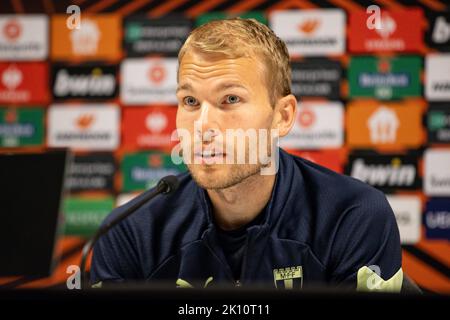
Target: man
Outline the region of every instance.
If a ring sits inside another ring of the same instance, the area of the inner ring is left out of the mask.
[[[276,138],[287,135],[295,120],[296,98],[291,94],[289,56],[285,44],[267,27],[254,20],[230,19],[207,23],[192,32],[179,52],[177,127],[180,133],[181,147],[189,172],[179,176],[181,187],[173,194],[154,199],[102,237],[94,249],[90,281],[97,283],[131,280],[164,281],[180,287],[207,287],[215,285],[258,286],[292,289],[320,285],[342,285],[364,290],[399,291],[402,283],[401,250],[397,225],[391,209],[382,193],[359,181],[333,172],[303,159],[292,156],[274,146]],[[244,162],[238,161],[239,143],[244,141]],[[107,219],[111,219],[132,204],[133,200],[112,213]],[[226,130],[248,134],[225,135]]]

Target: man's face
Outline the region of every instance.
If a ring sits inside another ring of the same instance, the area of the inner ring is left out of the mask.
[[[183,149],[186,157],[186,148],[190,147],[190,160],[187,165],[193,177],[200,186],[206,189],[218,189],[227,188],[239,183],[249,176],[260,173],[261,165],[260,161],[249,161],[249,153],[258,154],[258,145],[250,144],[247,138],[236,135],[231,139],[227,139],[226,129],[241,129],[245,132],[249,129],[255,130],[258,141],[258,129],[271,130],[274,112],[270,102],[264,76],[264,71],[259,63],[253,59],[245,57],[237,58],[230,58],[223,55],[216,55],[201,53],[189,49],[180,62],[177,95],[178,103],[177,128],[189,133],[190,141],[184,141],[181,134]],[[245,163],[236,163],[238,159],[237,147],[245,140]],[[227,163],[231,156],[234,160],[232,164]]]

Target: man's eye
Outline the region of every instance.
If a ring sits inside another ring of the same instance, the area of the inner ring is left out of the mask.
[[[227,95],[225,99],[225,103],[230,104],[234,104],[240,102],[240,98],[238,96],[234,95]]]
[[[184,104],[190,106],[195,106],[199,103],[198,102],[195,98],[191,96],[188,96],[183,99]]]

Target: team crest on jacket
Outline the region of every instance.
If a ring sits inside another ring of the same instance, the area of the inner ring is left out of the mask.
[[[292,266],[294,267],[279,268],[273,270],[274,279],[274,283],[276,288],[292,289],[299,289],[303,287],[303,271],[302,266]]]

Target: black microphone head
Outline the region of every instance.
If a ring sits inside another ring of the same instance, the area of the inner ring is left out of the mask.
[[[179,181],[177,177],[172,175],[171,175],[164,177],[159,181],[157,186],[162,189],[162,193],[164,194],[168,194],[173,192],[178,189],[179,185]]]

